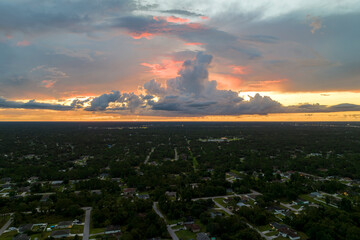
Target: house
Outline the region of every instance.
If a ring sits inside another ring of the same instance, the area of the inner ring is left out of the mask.
[[[184,224],[184,225],[188,231],[189,230],[190,230],[195,233],[198,232],[200,232],[201,229],[199,225],[192,223],[194,224]]]
[[[32,177],[31,177],[26,181],[29,183],[33,183],[37,182],[39,178],[34,176]]]
[[[59,185],[60,185],[64,182],[61,180],[55,180],[57,181],[53,181],[49,182],[52,184],[50,185],[56,185],[54,186]]]
[[[237,206],[240,207],[248,206],[248,205],[244,203],[241,201],[237,203]]]
[[[294,204],[299,205],[308,205],[309,203],[309,201],[301,199],[297,199],[297,200],[293,202]]]
[[[172,192],[166,191],[165,194],[166,196],[171,197],[177,198],[176,197],[177,192],[176,194],[176,192]]]
[[[68,229],[64,229],[66,230],[60,230],[54,231],[50,234],[50,238],[51,237],[56,239],[57,238],[64,238],[69,236],[70,234],[70,230]]]
[[[276,222],[272,222],[271,224],[270,222],[270,226],[271,226],[275,229],[279,231],[279,230],[288,228],[286,225],[280,224]]]
[[[322,196],[322,194],[318,192],[313,192],[309,194],[311,197],[317,198],[321,198]]]
[[[287,228],[288,229],[280,229],[279,231],[279,235],[281,235],[283,237],[287,237],[292,240],[296,240],[301,238],[300,237],[296,232],[291,229]]]
[[[279,235],[283,237],[289,237],[289,239],[294,240],[300,239],[300,236],[294,230],[283,224],[279,224],[279,223],[274,222],[270,224],[272,227],[279,231]]]
[[[196,236],[196,240],[210,240],[210,239],[207,235],[206,233],[200,232],[202,233],[198,233]]]
[[[121,233],[121,229],[119,225],[110,225],[106,227],[105,234],[112,234]]]
[[[18,228],[18,232],[21,233],[27,232],[32,230],[33,224],[27,224],[23,225]]]
[[[107,179],[109,176],[109,174],[107,173],[103,173],[99,175],[98,179],[103,180]]]
[[[211,219],[212,218],[214,218],[219,216],[220,217],[224,215],[222,214],[224,213],[220,212],[215,211],[217,212],[210,212]]]
[[[184,225],[189,225],[194,224],[194,219],[191,217],[187,217],[186,222],[185,220]]]
[[[62,221],[64,222],[60,222],[56,227],[58,229],[72,228],[73,224],[73,221]]]
[[[125,195],[131,195],[135,194],[136,190],[136,188],[124,188],[123,191]]]
[[[18,234],[11,239],[13,240],[30,240],[30,237],[26,234]]]
[[[141,194],[137,196],[139,197],[137,198],[141,199],[146,200],[150,198],[149,194]]]

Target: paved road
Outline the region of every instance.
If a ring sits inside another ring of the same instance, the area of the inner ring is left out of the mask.
[[[177,161],[178,159],[178,157],[177,148],[174,148],[175,156],[174,160]]]
[[[267,236],[263,233],[251,225],[252,224],[246,223],[249,228],[253,229],[259,233],[262,237],[268,240],[274,239],[272,238],[276,236],[271,237]]]
[[[81,239],[85,240],[88,240],[89,238],[90,222],[91,210],[93,209],[90,207],[86,207],[88,208],[82,208],[86,211],[85,214],[85,221],[84,225],[83,238]]]
[[[213,201],[215,204],[217,206],[230,215],[234,215],[230,210],[224,207],[213,199]]]
[[[144,162],[144,164],[147,164],[149,160],[151,155],[155,149],[155,147],[153,147],[150,152],[147,156]]]
[[[213,199],[218,198],[223,198],[234,197],[238,197],[252,195],[262,195],[261,193],[254,191],[256,190],[251,190],[251,193],[241,194],[226,195],[220,196],[205,197],[199,198],[193,198],[192,201],[203,200]]]
[[[12,215],[9,220],[1,227],[0,232],[0,237],[2,235],[5,230],[9,227],[13,220],[12,217]]]
[[[167,229],[170,235],[173,240],[179,240],[179,239],[172,228],[170,227],[172,226],[167,224]],[[154,202],[153,204],[153,208],[157,215],[161,217],[163,220],[164,218],[164,220],[166,224],[166,220],[164,216],[160,211],[157,206],[157,202]]]

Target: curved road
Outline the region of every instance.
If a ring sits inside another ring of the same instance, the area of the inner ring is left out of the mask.
[[[179,240],[179,239],[172,228],[171,229],[171,225],[168,225],[166,222],[166,220],[164,216],[160,211],[157,206],[157,202],[154,202],[153,204],[153,208],[157,215],[163,219],[167,225],[167,229],[170,235],[173,240]]]

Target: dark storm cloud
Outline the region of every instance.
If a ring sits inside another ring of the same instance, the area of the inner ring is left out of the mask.
[[[263,35],[247,35],[249,36],[244,36],[242,39],[249,41],[264,43],[276,43],[280,40],[279,39],[273,36]]]
[[[0,108],[4,108],[21,109],[41,109],[56,110],[61,111],[72,110],[75,109],[71,106],[68,106],[59,104],[41,103],[34,101],[36,100],[31,100],[27,102],[24,102],[10,101],[0,97]]]
[[[94,31],[94,25],[95,21],[100,19],[104,16],[110,16],[113,14],[121,12],[128,12],[137,8],[137,6],[130,0],[121,0],[99,1],[77,0],[53,1],[43,1],[24,0],[20,1],[0,1],[0,32],[2,31],[6,33],[19,32],[30,34],[34,34],[45,32],[54,32],[60,29],[71,32],[87,32]]]
[[[204,16],[201,14],[185,10],[177,9],[172,9],[170,10],[166,10],[160,11],[164,13],[175,14],[186,16]]]

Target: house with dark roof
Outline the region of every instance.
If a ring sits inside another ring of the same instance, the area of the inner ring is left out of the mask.
[[[190,230],[195,233],[198,232],[200,232],[201,229],[199,225],[195,224],[184,224],[184,225],[188,231],[189,230]]]
[[[131,195],[135,194],[136,190],[136,188],[124,188],[123,191],[125,195]]]
[[[51,237],[56,239],[57,238],[64,238],[69,236],[70,234],[70,230],[68,229],[63,229],[65,230],[60,230],[54,231],[50,234],[50,238]]]
[[[202,233],[198,233],[196,236],[196,240],[210,240],[210,239],[206,233],[200,232]]]
[[[121,233],[121,227],[118,225],[110,225],[106,227],[105,234],[112,234]]]
[[[27,224],[23,225],[18,228],[18,232],[21,233],[27,232],[32,230],[33,224]]]

